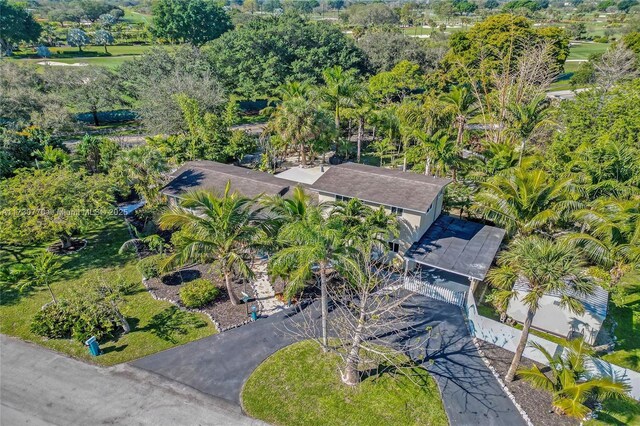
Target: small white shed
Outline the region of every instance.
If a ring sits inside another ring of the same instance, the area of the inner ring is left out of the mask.
[[[547,293],[540,300],[539,307],[534,318],[532,326],[537,329],[565,338],[573,338],[582,335],[587,343],[594,344],[597,336],[607,315],[608,292],[597,285],[590,296],[574,292],[571,296],[581,301],[585,309],[583,314],[575,314],[562,307],[560,303],[561,293]],[[524,322],[528,308],[522,301],[523,297],[529,292],[526,283],[516,283],[514,289],[517,293],[517,297],[511,299],[506,314],[520,323]]]

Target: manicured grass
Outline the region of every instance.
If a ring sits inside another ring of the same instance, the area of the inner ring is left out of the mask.
[[[21,52],[13,57],[13,60],[28,61],[34,63],[46,61],[58,62],[72,64],[78,63],[115,68],[123,63],[144,53],[152,47],[151,45],[115,45],[107,47],[109,53],[105,53],[103,46],[86,46],[81,53],[77,48],[68,46],[51,48],[51,57],[46,59],[37,57],[34,50],[30,50]]]
[[[627,274],[619,284],[625,288],[625,295],[620,306],[610,303],[608,318],[616,322],[615,334],[617,341],[615,351],[602,357],[607,361],[617,365],[637,371],[640,371],[640,272],[635,271]]]
[[[255,370],[246,383],[242,393],[243,407],[249,415],[276,425],[318,425],[444,425],[448,424],[436,383],[423,368],[414,368],[411,378],[401,374],[385,373],[367,378],[356,387],[349,387],[341,383],[339,370],[340,359],[337,355],[324,353],[315,342],[305,341],[280,350],[269,358]]]
[[[598,412],[598,419],[591,420],[584,423],[585,426],[602,426],[606,425],[625,426],[640,426],[640,403],[635,401],[623,400],[611,400],[604,403],[601,411]]]
[[[116,340],[101,343],[104,354],[95,358],[90,357],[83,344],[74,340],[60,339],[46,339],[32,333],[29,328],[33,317],[43,305],[52,299],[46,289],[39,289],[27,294],[6,291],[2,294],[0,306],[0,332],[34,342],[75,357],[92,360],[100,364],[109,365],[125,362],[216,333],[215,327],[206,316],[189,314],[176,310],[170,303],[154,300],[140,282],[141,277],[135,266],[137,259],[133,254],[118,255],[118,250],[123,242],[130,238],[122,218],[115,218],[102,229],[87,236],[88,243],[86,248],[74,254],[64,257],[64,273],[60,280],[51,285],[57,298],[63,298],[70,290],[81,287],[85,282],[98,274],[114,280],[120,276],[131,283],[137,283],[134,293],[126,296],[126,301],[121,310],[130,323],[132,331]],[[30,255],[43,249],[31,249],[23,254]],[[0,261],[8,263],[8,257],[4,256]]]
[[[582,43],[571,46],[568,60],[583,59],[589,59],[590,55],[604,52],[608,49],[610,45],[605,43],[592,43]]]

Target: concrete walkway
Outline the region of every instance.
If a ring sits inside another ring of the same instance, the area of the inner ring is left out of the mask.
[[[243,416],[238,407],[211,397],[183,385],[126,365],[104,368],[78,361],[30,343],[0,335],[0,424],[9,426],[26,425],[81,425],[104,424],[137,425],[217,425],[259,426],[265,423]]]
[[[402,345],[410,339],[424,337],[427,332],[427,327],[431,327],[431,337],[420,352],[410,353],[416,359],[424,358],[425,366],[437,380],[451,425],[496,426],[520,426],[526,424],[493,375],[483,362],[470,337],[462,312],[456,306],[419,295],[413,295],[404,306],[410,313],[403,333],[394,336],[393,344]],[[265,319],[138,360],[133,365],[188,385],[203,392],[237,404],[243,384],[255,368],[271,354],[295,341],[293,334],[285,330],[294,328],[294,323],[301,320],[303,316],[292,311],[277,313]],[[306,309],[316,318],[320,315],[314,304]]]

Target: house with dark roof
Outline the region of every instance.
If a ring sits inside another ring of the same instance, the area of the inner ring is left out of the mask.
[[[548,292],[541,297],[536,315],[531,327],[568,339],[582,336],[586,342],[593,345],[607,315],[609,293],[601,287],[596,286],[593,293],[587,294],[571,291],[567,293],[553,292]],[[511,299],[506,314],[522,324],[525,320],[528,309],[523,300],[529,292],[527,282],[520,280],[514,286],[516,296]],[[584,313],[574,313],[562,306],[561,299],[563,293],[578,300],[584,308]]]
[[[211,190],[215,192],[222,192],[229,181],[231,185],[230,190],[234,192],[238,192],[248,197],[255,197],[262,194],[284,196],[292,191],[298,183],[272,177],[273,175],[249,169],[211,161],[200,160],[187,162],[171,174],[172,179],[160,192],[168,198],[170,203],[175,203],[186,193],[197,190]]]
[[[390,213],[396,214],[400,223],[400,234],[398,239],[392,241],[390,245],[393,251],[403,254],[423,235],[440,215],[442,210],[445,186],[452,181],[394,169],[389,169],[353,163],[346,163],[328,168],[309,188],[318,193],[319,201],[338,201],[356,198],[375,208],[382,206]]]

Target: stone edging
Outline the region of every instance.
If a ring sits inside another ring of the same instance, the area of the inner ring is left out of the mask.
[[[474,336],[472,339],[475,346],[483,361],[488,368],[494,376],[505,393],[513,403],[516,408],[528,426],[534,426],[528,415],[516,400],[514,396],[508,388],[488,359],[478,343],[478,339]]]

